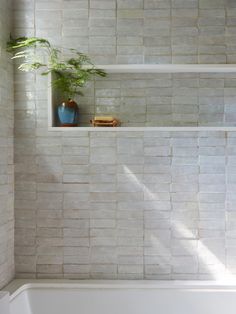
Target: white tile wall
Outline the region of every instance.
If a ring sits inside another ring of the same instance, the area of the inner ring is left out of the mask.
[[[39,128],[36,143],[46,141],[48,148],[41,155],[31,156],[28,160],[36,167],[18,168],[16,175],[16,263],[18,277],[58,278],[163,279],[213,279],[224,276],[228,272],[235,274],[234,259],[235,216],[234,211],[234,144],[235,134],[222,132],[129,132],[99,132],[63,134],[41,133]],[[25,157],[16,155],[20,165]],[[62,155],[54,146],[61,147]]]
[[[15,248],[17,277],[43,278],[158,279],[213,279],[228,273],[236,274],[236,258],[235,173],[235,133],[215,132],[98,132],[47,132],[47,113],[46,84],[41,77],[17,73],[15,77],[15,198]],[[58,45],[71,46],[91,55],[96,63],[166,63],[214,63],[235,62],[235,4],[231,1],[179,0],[103,1],[99,0],[65,1],[16,0],[14,4],[15,14],[15,34],[45,36]],[[162,113],[161,121],[170,114],[180,123],[203,121],[217,124],[226,118],[234,122],[235,86],[233,78],[203,76],[199,79],[186,77],[179,80],[176,74],[172,80],[148,80],[150,119],[158,117],[158,112]],[[96,83],[95,94],[100,101],[109,105],[108,95],[112,95],[114,104],[119,103],[121,90],[127,99],[127,107],[138,103],[142,105],[142,81],[137,87],[132,80],[125,83],[120,79],[116,81],[103,80]],[[169,88],[172,83],[175,94],[169,107]],[[87,97],[84,102],[89,104],[95,99]]]

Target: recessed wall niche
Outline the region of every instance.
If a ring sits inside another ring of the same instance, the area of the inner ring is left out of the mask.
[[[89,82],[83,90],[84,95],[76,98],[79,108],[79,127],[87,127],[91,126],[90,121],[95,115],[111,115],[117,118],[121,121],[121,127],[185,127],[207,126],[211,127],[236,126],[236,73],[108,73],[107,78],[97,78]],[[57,118],[56,108],[60,101],[60,97],[53,91],[49,97],[49,126],[55,127],[59,126]]]

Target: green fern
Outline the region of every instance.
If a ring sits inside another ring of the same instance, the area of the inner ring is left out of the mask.
[[[40,74],[45,75],[52,74],[52,86],[57,90],[65,97],[72,98],[77,94],[82,95],[82,91],[81,90],[90,79],[94,76],[106,77],[106,73],[102,70],[95,67],[88,56],[73,49],[69,49],[71,54],[74,55],[71,58],[63,60],[61,50],[53,47],[47,39],[34,37],[29,38],[27,37],[20,37],[15,39],[11,37],[7,45],[7,51],[13,54],[12,59],[17,59],[21,61],[18,69],[22,71],[35,71],[39,69],[43,70]]]

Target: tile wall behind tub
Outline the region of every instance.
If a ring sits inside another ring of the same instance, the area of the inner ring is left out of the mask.
[[[10,1],[6,0],[2,0],[0,3],[0,289],[11,280],[14,274],[14,192],[14,180],[13,157],[13,68],[9,57],[5,51],[6,42],[9,37],[10,31],[10,27],[9,23],[10,19]]]
[[[47,132],[47,92],[43,78],[17,72],[15,83],[15,174],[16,178],[15,225],[15,252],[17,277],[60,278],[106,278],[191,279],[214,278],[225,273],[225,269],[234,275],[236,270],[235,187],[235,133],[213,132],[206,133],[128,132]],[[15,11],[15,35],[32,35],[48,37],[57,45],[72,46],[90,54],[96,63],[187,62],[235,62],[235,2],[218,0],[183,0],[163,1],[157,0],[113,1],[91,0],[88,7],[88,1],[39,1],[17,0],[14,5]],[[201,104],[214,119],[218,112],[220,124],[226,116],[223,112],[226,103],[221,96],[229,95],[229,111],[233,117],[234,103],[234,89],[232,97],[227,93],[232,80],[224,80],[224,90],[221,77],[216,89],[215,78],[207,83],[206,101]],[[181,119],[186,119],[189,109],[194,109],[195,105],[187,95],[188,104],[183,109]],[[103,89],[110,89],[109,80]]]
[[[87,278],[108,279],[211,279],[222,278],[228,273],[235,275],[236,271],[235,184],[235,154],[236,136],[235,132],[114,132],[78,132],[49,133],[43,128],[37,128],[35,136],[20,128],[17,139],[16,156],[16,263],[17,277],[44,278],[60,278],[83,279]],[[20,134],[21,129],[25,135]]]

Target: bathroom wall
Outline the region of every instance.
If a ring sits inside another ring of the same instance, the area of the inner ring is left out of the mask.
[[[17,73],[15,77],[15,216],[15,253],[17,277],[38,278],[183,279],[213,279],[236,274],[235,160],[236,132],[142,132],[80,132],[76,130],[68,132],[48,132],[47,127],[47,80],[38,75]],[[142,0],[38,1],[18,0],[14,2],[15,16],[15,34],[43,36],[64,47],[73,47],[90,54],[97,63],[198,63],[235,63],[236,6],[234,1],[214,0]],[[167,80],[148,78],[141,75],[135,78],[135,83],[143,78],[142,85],[146,87],[152,80],[152,106],[157,117],[166,109],[177,125],[186,125],[193,114],[195,124],[205,117],[203,109],[207,109],[208,119],[204,123],[214,125],[230,122],[234,124],[235,76],[219,74],[197,76],[197,86],[192,74],[175,76],[176,91],[182,92],[182,101],[173,106],[173,99],[166,99],[171,108],[166,106],[161,83]],[[118,81],[112,76],[95,86],[93,105],[100,97],[100,103],[107,103],[114,90],[123,82],[121,74]],[[131,87],[127,99],[135,116],[140,95],[136,88]],[[173,109],[178,107],[178,120]]]
[[[0,83],[0,288],[9,282],[12,278],[14,274],[14,194],[14,179],[13,156],[13,70],[11,61],[5,50],[6,42],[9,37],[10,31],[10,7],[11,3],[7,0],[0,1]]]

